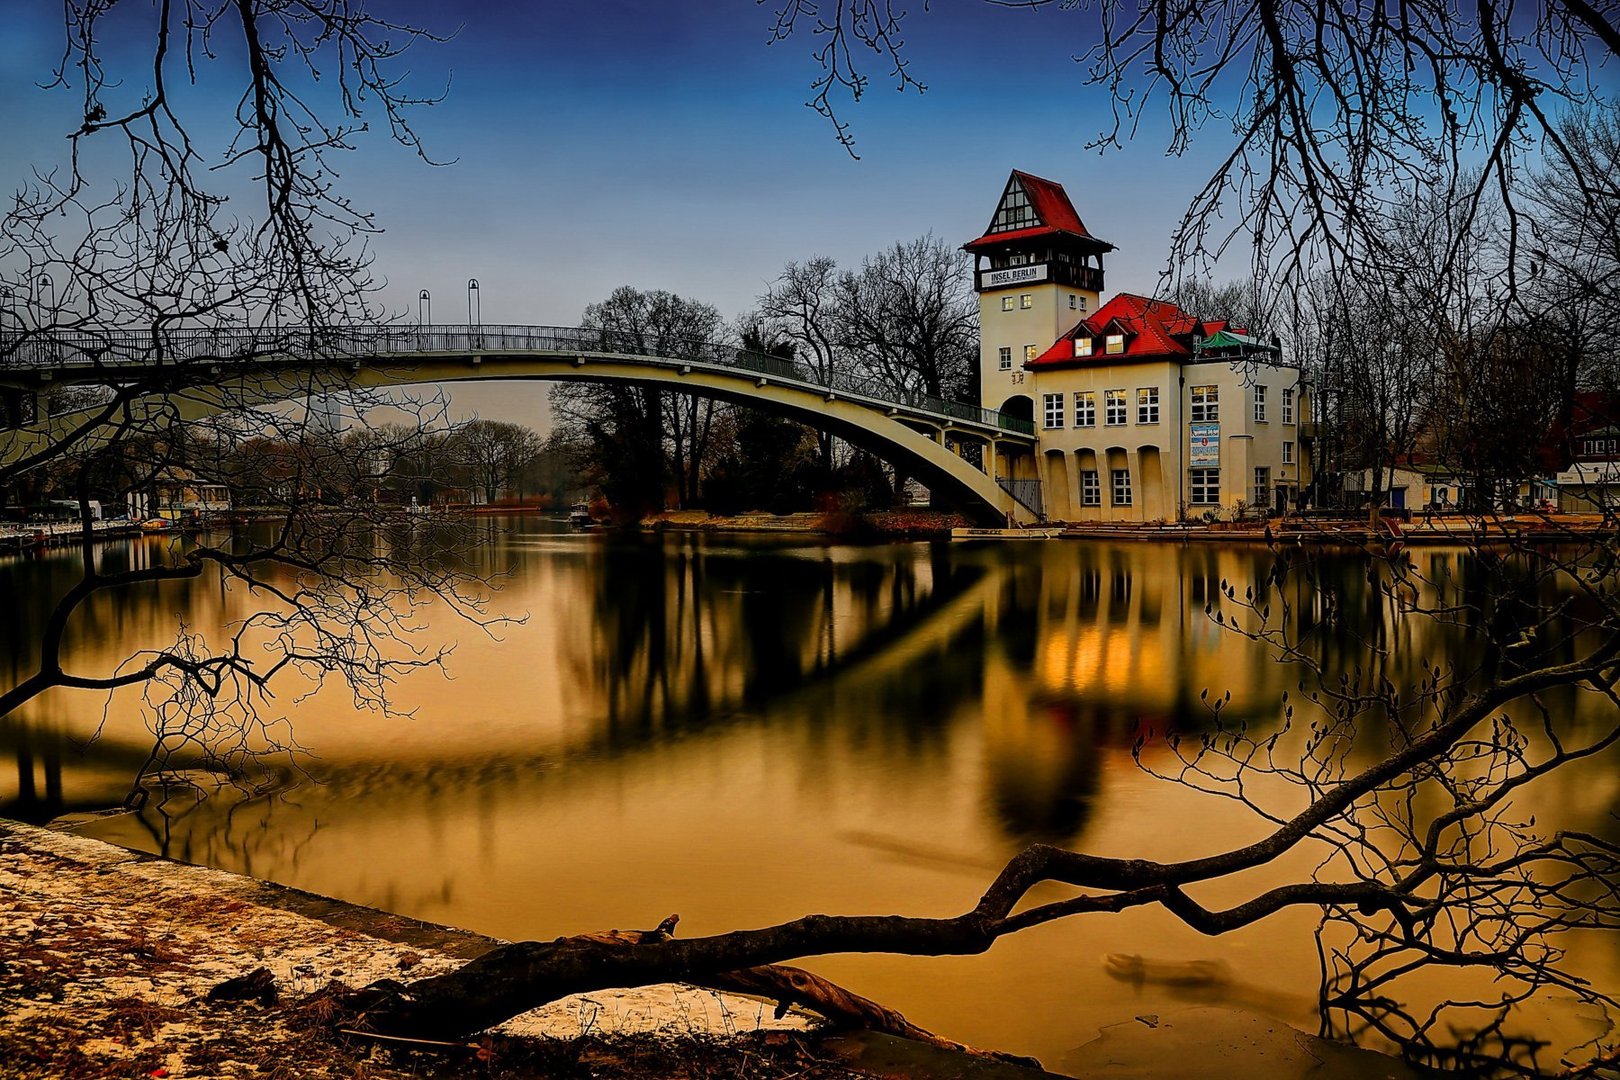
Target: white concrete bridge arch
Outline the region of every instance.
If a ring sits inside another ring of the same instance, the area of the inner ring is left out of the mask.
[[[495,380],[587,381],[631,384],[683,391],[763,409],[826,430],[890,462],[983,521],[1034,524],[1041,516],[996,481],[997,458],[1033,453],[1035,428],[1028,420],[917,393],[890,398],[852,380],[822,380],[794,362],[714,343],[672,343],[663,354],[645,351],[645,342],[586,328],[525,326],[406,327],[342,327],[311,336],[306,331],[168,331],[155,343],[149,336],[82,331],[14,343],[0,362],[0,383],[25,391],[60,382],[135,385],[163,378],[171,389],[151,396],[149,407],[164,405],[190,418],[319,392]],[[16,461],[62,437],[77,420],[69,415],[0,433],[0,461]],[[984,472],[948,446],[966,440],[983,444]]]

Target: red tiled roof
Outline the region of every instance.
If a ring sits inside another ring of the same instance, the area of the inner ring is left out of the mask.
[[[1013,174],[1019,179],[1039,219],[1046,225],[1079,235],[1090,236],[1085,228],[1061,184],[1014,169]]]
[[[1068,235],[1086,240],[1104,252],[1115,249],[1112,245],[1093,236],[1088,232],[1061,184],[1014,169],[1010,175],[1019,181],[1040,224],[1034,227],[994,233],[988,232],[963,246],[967,251],[1017,240],[1050,235]]]
[[[1061,235],[1061,230],[1044,225],[1014,230],[986,234],[962,246],[967,250],[975,250],[986,247],[996,246],[1006,242],[1045,236]]]
[[[1208,336],[1228,326],[1224,321],[1202,322],[1172,303],[1134,294],[1122,293],[1115,296],[1025,366],[1032,368],[1047,368],[1099,363],[1130,363],[1151,360],[1188,360],[1193,357],[1193,339]],[[1100,339],[1109,333],[1124,333],[1126,337],[1124,353],[1106,354],[1100,341],[1090,356],[1075,357],[1072,344],[1077,337],[1087,336]]]

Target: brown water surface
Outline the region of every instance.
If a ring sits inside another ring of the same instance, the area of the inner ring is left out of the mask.
[[[613,927],[646,927],[677,911],[684,935],[760,925],[812,912],[947,915],[967,911],[1004,861],[1032,840],[1160,860],[1213,853],[1261,835],[1262,825],[1240,805],[1149,776],[1131,754],[1139,731],[1206,731],[1213,701],[1230,691],[1229,717],[1275,727],[1300,672],[1206,616],[1222,581],[1255,582],[1270,560],[1257,548],[1086,543],[836,545],[812,539],[682,535],[626,539],[570,532],[528,517],[490,524],[478,558],[503,577],[495,608],[527,619],[486,633],[441,609],[431,612],[424,640],[455,644],[449,674],[414,674],[394,689],[409,718],[366,713],[337,685],[299,702],[290,687],[271,704],[313,756],[274,793],[175,797],[86,830],[108,840],[506,938],[541,938]],[[1104,1025],[1194,1002],[1225,1002],[1313,1028],[1317,971],[1313,913],[1301,908],[1221,939],[1204,938],[1155,910],[1081,918],[1026,932],[972,958],[825,957],[808,965],[956,1039],[1057,1060]],[[55,691],[0,727],[0,750],[16,762],[0,785],[5,812],[41,816],[120,802],[150,743],[138,695]],[[252,597],[212,579],[97,597],[75,621],[69,652],[73,671],[111,671],[137,649],[168,644],[179,620],[211,635],[252,609]],[[1376,642],[1395,673],[1462,645],[1464,631],[1399,620],[1371,600],[1318,629],[1313,647],[1326,664],[1353,664]],[[0,563],[0,581],[16,615],[0,632],[14,672],[26,670],[47,605],[73,578],[72,558],[52,554]],[[1524,809],[1613,836],[1620,793],[1613,756],[1522,800]],[[1233,904],[1311,863],[1306,855],[1195,891],[1206,904]],[[1121,952],[1181,965],[1216,977],[1175,984],[1110,976],[1104,958]],[[1620,986],[1613,941],[1580,941],[1578,963],[1591,978]],[[142,538],[104,550],[111,566],[171,557],[166,539]],[[1577,722],[1610,706],[1573,692],[1552,702]],[[1459,553],[1419,552],[1430,568],[1469,573]],[[1325,567],[1352,584],[1366,567],[1349,556]],[[1351,756],[1372,761],[1382,738],[1366,731]],[[85,754],[76,748],[106,717],[102,738]],[[1168,754],[1150,743],[1147,762],[1168,769]],[[1307,619],[1314,606],[1302,588],[1294,599]],[[1032,901],[1067,895],[1047,886]]]

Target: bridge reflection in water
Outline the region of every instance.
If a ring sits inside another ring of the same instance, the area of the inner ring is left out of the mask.
[[[1259,549],[1083,544],[825,546],[812,540],[673,535],[623,540],[548,532],[524,522],[486,547],[490,568],[514,567],[498,606],[532,615],[493,642],[441,618],[435,630],[460,638],[451,681],[415,677],[400,689],[416,718],[394,722],[355,713],[343,694],[321,693],[295,714],[315,782],[259,798],[178,796],[86,827],[93,835],[513,939],[653,923],[675,910],[690,934],[763,924],[813,911],[951,913],[966,909],[1006,857],[1032,839],[1075,845],[1102,854],[1181,858],[1247,838],[1256,828],[1240,809],[1146,777],[1130,753],[1139,729],[1200,731],[1211,721],[1204,690],[1260,730],[1279,721],[1279,698],[1299,674],[1206,617],[1224,581],[1255,582],[1270,563]],[[1100,960],[1112,951],[1226,960],[1235,970],[1262,969],[1281,994],[1262,1007],[1308,1010],[1315,977],[1311,916],[1297,911],[1215,942],[1147,911],[1047,927],[972,958],[830,957],[811,965],[960,1038],[1057,1059],[1098,1025],[1175,1006],[1177,990],[1146,985],[1122,994]],[[73,747],[102,717],[99,698],[54,694],[0,733],[0,747],[35,783],[0,786],[7,812],[39,815],[120,798],[145,734],[130,696],[114,699],[106,737],[83,759]],[[1383,641],[1383,673],[1399,679],[1466,631],[1425,623],[1426,640],[1376,606],[1360,560],[1327,567],[1333,624],[1319,597],[1296,596],[1296,616],[1322,660],[1369,659],[1364,641]],[[199,583],[114,602],[98,597],[73,645],[84,666],[111,665],[133,646],[165,640],[177,612],[198,627],[225,625],[246,598]],[[1609,834],[1620,794],[1609,762],[1527,805]],[[0,564],[27,623],[65,579],[47,558]],[[1590,976],[1620,985],[1620,964],[1607,943],[1593,946]],[[1264,880],[1215,883],[1201,897],[1212,904],[1242,899]],[[143,538],[109,551],[116,559],[165,558],[162,542]],[[28,625],[0,627],[13,656],[26,659]],[[1574,695],[1548,704],[1578,718],[1593,703]],[[1362,759],[1382,749],[1379,733],[1367,731]],[[1468,589],[1470,568],[1456,565],[1457,589]]]

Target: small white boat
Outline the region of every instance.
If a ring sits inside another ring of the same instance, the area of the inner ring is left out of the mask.
[[[571,526],[583,528],[592,526],[596,524],[595,519],[590,515],[588,503],[575,503],[570,509],[568,521]]]

